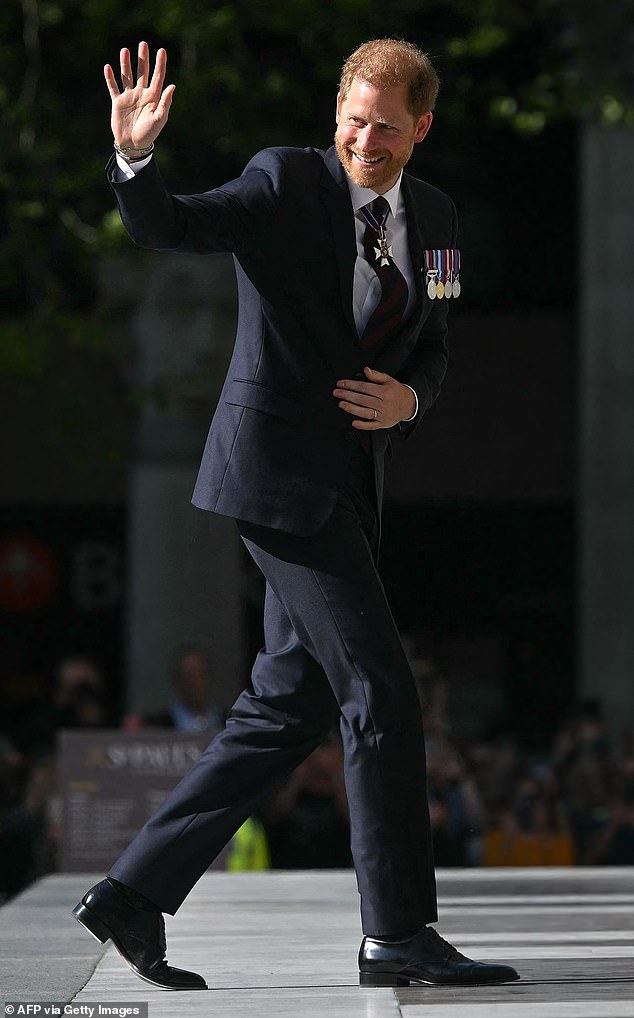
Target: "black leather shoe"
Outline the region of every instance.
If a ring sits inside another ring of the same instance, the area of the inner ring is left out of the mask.
[[[134,907],[127,902],[121,892],[106,878],[91,888],[73,910],[73,915],[100,943],[105,943],[110,939],[125,962],[138,976],[150,983],[165,989],[183,990],[208,989],[205,981],[199,974],[170,966],[165,960],[166,946],[164,917],[161,913]]]
[[[399,941],[383,941],[367,936],[363,939],[359,953],[359,983],[365,986],[406,986],[412,983],[442,985],[484,985],[519,980],[519,974],[509,966],[476,962],[461,954],[430,927],[425,927],[413,936]]]

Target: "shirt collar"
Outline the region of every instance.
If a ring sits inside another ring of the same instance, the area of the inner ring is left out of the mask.
[[[360,187],[346,172],[346,177],[355,214],[364,206],[368,204],[378,196],[373,189]],[[398,208],[401,182],[403,170],[401,170],[398,179],[390,190],[386,192],[383,196],[388,202],[392,215],[396,217]]]

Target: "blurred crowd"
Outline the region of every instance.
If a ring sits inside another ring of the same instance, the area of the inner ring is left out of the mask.
[[[571,706],[545,752],[526,751],[519,736],[511,730],[486,738],[463,741],[454,734],[447,708],[447,683],[432,662],[416,670],[426,735],[429,798],[435,857],[437,866],[564,865],[634,865],[634,742],[626,737],[623,745],[614,745],[609,738],[599,701],[587,700]],[[172,701],[155,714],[115,717],[103,674],[95,661],[81,655],[67,657],[55,667],[52,700],[0,735],[0,904],[41,875],[56,869],[61,831],[60,797],[56,777],[56,733],[61,729],[118,728],[132,733],[159,726],[180,731],[212,733],[224,725],[226,712],[217,701],[208,656],[201,647],[185,646],[175,655]],[[348,812],[343,774],[343,754],[338,730],[333,730],[323,744],[278,788],[271,792],[237,839],[231,868],[335,868],[351,866]]]
[[[433,668],[420,690],[426,734],[429,798],[436,862],[440,866],[487,865],[634,865],[634,741],[630,732],[619,746],[612,745],[606,729],[600,702],[591,698],[572,705],[562,719],[545,752],[526,751],[513,731],[499,732],[492,738],[462,742],[453,736],[446,710],[446,682]]]

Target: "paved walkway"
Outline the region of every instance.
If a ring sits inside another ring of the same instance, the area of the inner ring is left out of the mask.
[[[206,977],[211,992],[176,993],[154,989],[131,974],[112,947],[103,948],[71,919],[69,911],[86,888],[100,876],[50,875],[0,910],[0,996],[1,1000],[72,1001],[76,1005],[149,1003],[149,1018],[216,1016],[232,1018],[459,1018],[634,1018],[634,869],[617,869],[447,870],[439,872],[440,920],[437,928],[461,950],[479,959],[507,961],[517,967],[523,978],[517,983],[486,989],[413,987],[396,990],[359,988],[355,958],[360,938],[354,875],[348,871],[279,872],[252,874],[215,873],[203,877],[175,918],[167,917],[168,958],[173,964],[194,969]]]

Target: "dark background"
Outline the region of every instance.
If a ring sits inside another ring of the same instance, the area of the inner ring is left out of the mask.
[[[171,0],[126,4],[119,0],[3,4],[0,14],[0,52],[4,81],[0,96],[1,269],[0,394],[6,422],[0,443],[3,512],[0,551],[1,616],[4,629],[0,682],[8,719],[21,716],[49,692],[53,663],[69,651],[91,652],[106,671],[113,706],[123,709],[126,669],[123,638],[127,480],[139,407],[169,401],[169,390],[145,390],[135,381],[127,314],[100,290],[100,265],[122,253],[144,267],[146,256],[129,250],[102,173],[111,144],[102,64],[142,37],[169,49],[169,79],[178,83],[172,115],[158,148],[161,168],[174,192],[206,189],[237,174],[255,150],[273,144],[328,146],[333,135],[336,86],[341,61],[361,40],[378,35],[401,35],[420,44],[434,59],[443,81],[433,130],[412,158],[410,170],[450,193],[458,206],[463,270],[461,299],[451,303],[451,366],[441,398],[415,440],[390,464],[382,565],[385,582],[413,655],[434,657],[459,691],[455,711],[469,730],[469,682],[490,690],[491,705],[482,724],[514,726],[528,741],[546,742],[575,691],[576,340],[579,135],[586,121],[630,122],[629,70],[618,41],[627,3],[604,7],[599,21],[588,3],[429,2],[217,3]],[[91,583],[115,593],[87,609],[72,582],[75,547],[85,541],[109,546],[113,565],[91,559]],[[256,647],[260,636],[254,622],[249,640]],[[48,548],[38,559],[33,540]]]

